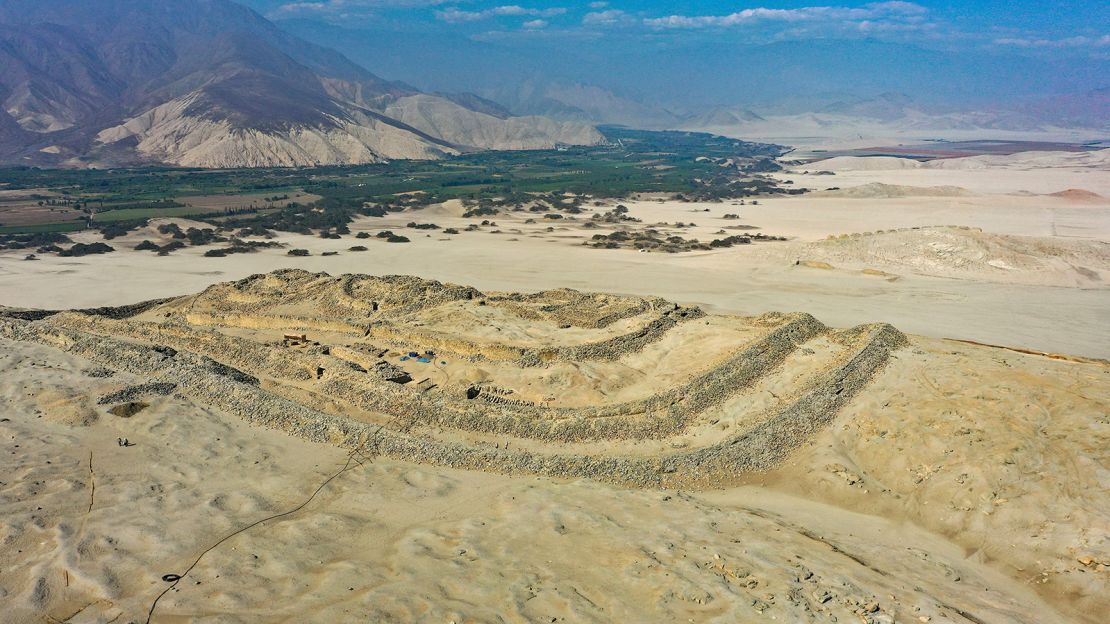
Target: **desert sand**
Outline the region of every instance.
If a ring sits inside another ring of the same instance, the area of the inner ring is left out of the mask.
[[[14,617],[83,621],[276,620],[383,621],[825,621],[829,620],[995,622],[1092,621],[1107,607],[1106,414],[1110,408],[1110,368],[1102,361],[1068,360],[904,335],[886,324],[833,331],[807,315],[715,316],[659,300],[554,291],[523,296],[404,278],[343,277],[288,271],[212,287],[200,294],[132,309],[3,321],[4,475],[4,548],[0,593]],[[378,377],[383,365],[412,374],[408,384]],[[419,364],[403,351],[434,347],[433,361]],[[310,333],[308,346],[281,342],[288,330]]]
[[[639,222],[587,224],[616,201],[555,222],[529,213],[503,214],[469,232],[456,203],[356,222],[352,231],[405,233],[412,243],[281,235],[275,239],[313,255],[289,258],[285,248],[213,259],[190,247],[163,258],[130,248],[159,235],[154,225],[110,242],[118,251],[100,257],[23,259],[23,254],[0,252],[0,499],[0,603],[12,621],[133,622],[219,621],[576,622],[642,621],[1095,622],[1109,609],[1110,536],[1107,416],[1110,412],[1110,320],[1110,205],[1103,169],[1030,168],[843,168],[834,175],[779,174],[822,193],[700,205],[646,196],[623,202]],[[789,238],[673,255],[587,247],[594,234],[648,229],[700,240],[757,232]],[[146,305],[53,315],[23,310],[122,306],[162,298]],[[459,228],[459,235],[404,228],[412,221]]]

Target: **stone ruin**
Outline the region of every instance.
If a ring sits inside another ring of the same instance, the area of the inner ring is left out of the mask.
[[[907,339],[883,323],[833,331],[807,314],[770,314],[752,318],[707,316],[703,311],[653,298],[625,297],[560,290],[532,294],[494,293],[410,277],[332,276],[288,269],[213,286],[196,295],[133,306],[125,312],[74,311],[47,315],[0,315],[0,337],[55,346],[110,370],[126,371],[150,380],[142,386],[123,390],[111,399],[128,402],[171,391],[253,423],[312,440],[352,448],[372,444],[380,452],[399,459],[477,470],[597,479],[631,486],[708,487],[724,485],[746,471],[770,469],[834,418]],[[574,404],[561,400],[563,390],[547,377],[553,371],[587,369],[599,380],[616,378],[665,339],[668,356],[661,362],[673,382]],[[426,319],[443,306],[496,308],[504,322],[528,329],[526,338],[502,341],[468,327],[443,328]],[[749,395],[789,370],[789,392],[769,406],[751,413]],[[748,337],[705,356],[704,326],[712,321]],[[286,334],[311,334],[315,347],[291,350],[281,343]],[[431,362],[401,361],[399,353],[435,351]],[[626,441],[637,441],[638,452],[597,450]],[[573,327],[575,339],[556,338]],[[721,419],[737,423],[730,430],[720,427]],[[336,414],[336,403],[353,408]]]

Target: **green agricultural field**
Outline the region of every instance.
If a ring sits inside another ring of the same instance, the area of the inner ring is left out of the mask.
[[[702,133],[638,131],[615,127],[602,127],[609,144],[591,147],[570,147],[559,150],[473,153],[438,161],[406,161],[360,166],[333,166],[308,169],[261,169],[211,170],[159,167],[112,170],[52,170],[17,168],[0,170],[0,178],[9,189],[50,189],[70,205],[84,206],[94,212],[93,225],[167,217],[208,218],[245,226],[303,229],[335,227],[347,223],[354,214],[383,214],[386,210],[419,207],[397,199],[419,192],[418,204],[426,205],[456,198],[483,204],[507,198],[525,199],[530,194],[572,193],[595,198],[623,198],[635,193],[665,192],[701,200],[753,195],[741,181],[755,180],[761,192],[784,191],[753,173],[774,166],[772,159],[785,151],[779,146],[746,142]],[[191,197],[280,197],[296,193],[320,197],[309,204],[327,213],[308,217],[305,206],[291,201],[279,207],[255,204],[237,209],[206,210],[189,207]],[[84,227],[83,221],[21,227],[18,231],[67,231]]]
[[[0,235],[51,232],[71,232],[86,229],[86,223],[83,221],[78,221],[18,226],[0,226]]]
[[[142,220],[154,218],[183,217],[203,216],[213,213],[209,210],[184,206],[167,208],[135,208],[115,210],[96,214],[94,223],[105,223],[123,221]]]

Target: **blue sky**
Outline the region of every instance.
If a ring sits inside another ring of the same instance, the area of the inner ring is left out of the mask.
[[[874,96],[893,92],[940,105],[1001,102],[1059,94],[1079,94],[1110,86],[1110,3],[1081,0],[901,0],[874,2],[839,0],[728,2],[599,0],[240,0],[299,36],[337,49],[379,75],[433,91],[469,91],[504,101],[507,91],[526,91],[530,84],[559,83],[599,86],[616,94],[676,110],[692,111],[735,104],[777,106],[801,93],[822,93],[835,100],[845,93]]]
[[[629,1],[564,2],[557,0],[450,1],[434,0],[246,0],[248,4],[273,19],[314,20],[352,27],[390,27],[402,30],[449,31],[478,39],[517,40],[528,46],[528,40],[609,36],[688,42],[722,38],[744,43],[762,43],[795,39],[831,39],[869,38],[935,47],[1005,49],[1052,55],[1110,56],[1110,4],[1093,1],[976,0],[853,2],[765,1],[761,2]]]

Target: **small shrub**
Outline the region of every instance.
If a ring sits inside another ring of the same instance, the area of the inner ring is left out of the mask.
[[[59,255],[65,257],[79,257],[87,255],[102,254],[116,251],[113,247],[99,242],[90,244],[76,243],[70,249],[60,251]]]
[[[468,218],[480,216],[489,216],[498,214],[498,210],[491,207],[480,207],[467,210],[463,215],[464,218]]]

